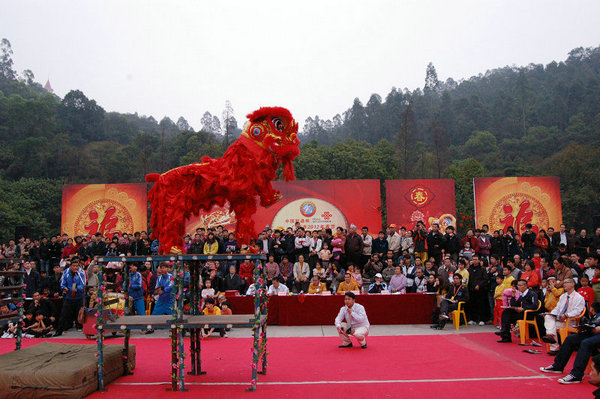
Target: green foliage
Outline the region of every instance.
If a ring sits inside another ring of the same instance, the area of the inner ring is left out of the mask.
[[[560,176],[563,211],[567,223],[575,219],[590,227],[591,216],[600,210],[600,174],[596,165],[600,155],[600,48],[576,48],[565,61],[522,67],[503,67],[457,82],[450,78],[441,82],[432,63],[425,70],[425,86],[412,91],[393,88],[385,97],[373,93],[365,105],[356,97],[350,108],[326,121],[317,116],[307,118],[303,125],[301,153],[294,163],[298,179],[354,179],[455,178],[457,211],[471,217],[473,210],[472,178],[482,176]],[[151,116],[108,112],[78,89],[71,91],[62,99],[44,90],[28,69],[20,77],[14,69],[10,42],[4,38],[0,43],[0,178],[5,188],[0,194],[0,240],[11,236],[15,225],[32,225],[36,234],[57,232],[60,224],[60,188],[62,184],[91,183],[142,182],[147,173],[165,171],[178,166],[200,161],[203,156],[219,157],[240,133],[231,103],[226,102],[221,120],[207,111],[201,119],[201,130],[195,132],[183,116],[175,122],[166,116],[159,122]]]

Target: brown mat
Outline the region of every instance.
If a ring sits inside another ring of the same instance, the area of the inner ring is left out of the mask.
[[[5,398],[81,398],[88,395],[97,390],[97,360],[95,356],[97,349],[97,345],[79,345],[44,342],[34,346],[0,355],[0,397]],[[123,375],[122,345],[104,345],[104,381],[105,385]],[[135,346],[130,344],[129,351],[128,367],[131,372],[135,366]]]

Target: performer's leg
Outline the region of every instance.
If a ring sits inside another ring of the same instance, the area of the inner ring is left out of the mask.
[[[357,327],[352,333],[353,336],[357,339],[359,344],[362,346],[366,345],[366,337],[368,336],[369,330],[367,327]]]
[[[346,331],[348,327],[351,327],[346,323],[341,323],[341,330],[342,331],[338,332],[339,336],[342,341],[343,345],[348,345],[352,343],[349,336],[345,331]]]

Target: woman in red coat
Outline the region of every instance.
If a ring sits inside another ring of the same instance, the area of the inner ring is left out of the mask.
[[[245,260],[240,266],[239,270],[239,274],[242,279],[246,281],[246,287],[249,287],[254,281],[253,277],[254,269],[254,264],[249,261],[250,260]]]

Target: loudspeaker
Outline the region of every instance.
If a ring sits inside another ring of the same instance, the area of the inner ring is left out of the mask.
[[[600,227],[600,215],[593,215],[592,217],[593,227],[592,225],[593,229],[594,230]]]
[[[15,238],[17,241],[20,237],[31,238],[31,227],[29,226],[24,226],[20,225],[22,226],[15,226]]]

